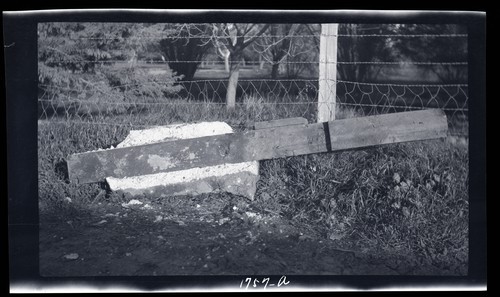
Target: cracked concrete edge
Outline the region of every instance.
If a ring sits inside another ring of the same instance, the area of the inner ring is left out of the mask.
[[[257,182],[259,178],[259,161],[248,162],[202,167],[176,171],[121,178],[107,177],[106,180],[111,190],[116,191],[120,190],[135,195],[145,193],[156,194],[162,196],[169,195],[173,196],[180,195],[195,195],[212,192],[223,191],[244,196],[250,199],[254,198]],[[174,124],[166,126],[161,126],[140,130],[132,130],[125,140],[118,144],[117,148],[171,141],[181,139],[188,139],[207,136],[233,133],[233,129],[225,122],[202,122],[191,124]]]

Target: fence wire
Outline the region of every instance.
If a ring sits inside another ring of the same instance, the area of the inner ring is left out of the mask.
[[[279,39],[290,38],[317,38],[321,36],[328,37],[333,37],[350,38],[354,37],[369,38],[467,38],[468,34],[309,34],[293,35],[295,34],[287,35],[253,35],[249,34],[245,35],[239,35],[235,34],[230,36],[234,38],[275,38]],[[153,34],[148,36],[141,36],[129,37],[129,39],[134,39],[138,40],[147,39],[172,39],[179,40],[202,39],[211,39],[215,38],[220,39],[224,39],[228,36],[217,36],[205,34],[187,35],[171,35]],[[116,40],[117,36],[109,37],[83,36],[75,37],[69,36],[67,40]],[[50,39],[58,39],[58,37],[47,37]],[[199,23],[194,25],[200,25]]]
[[[175,122],[187,122],[213,120],[225,120],[235,124],[289,117],[305,116],[311,123],[316,121],[318,104],[325,103],[319,95],[317,74],[306,76],[269,78],[270,67],[279,64],[282,68],[306,65],[315,72],[324,61],[315,61],[286,59],[279,61],[247,60],[241,67],[236,94],[236,108],[232,112],[225,109],[225,102],[228,85],[228,76],[223,67],[224,61],[220,59],[178,60],[168,60],[156,58],[137,60],[105,59],[84,59],[77,62],[109,67],[116,67],[130,70],[139,69],[145,78],[107,85],[100,78],[89,81],[88,77],[56,82],[39,82],[39,123],[98,125],[116,125],[132,127],[143,127],[169,124]],[[468,84],[443,84],[366,81],[328,80],[336,86],[336,118],[341,118],[433,108],[443,109],[448,117],[451,135],[468,136]],[[461,61],[337,61],[333,67],[365,66],[410,67],[414,66],[437,67],[467,67],[467,62]],[[172,81],[167,89],[157,75],[166,73],[167,66],[174,63],[197,64],[199,69],[193,79]],[[466,34],[338,34],[339,40],[355,37],[370,38],[467,38]],[[180,39],[209,38],[214,36],[157,36],[133,37],[141,39]],[[319,38],[320,34],[312,35],[266,36],[280,38]],[[87,36],[76,39],[104,40],[108,38]],[[55,65],[67,62],[62,58],[50,60]]]

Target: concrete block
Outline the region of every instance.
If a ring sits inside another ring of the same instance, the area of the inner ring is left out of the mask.
[[[106,181],[112,191],[120,190],[135,195],[146,193],[161,196],[192,195],[214,192],[227,192],[253,199],[255,194],[258,178],[259,164],[257,161],[192,168],[183,170],[119,178],[107,177]],[[132,130],[123,142],[116,146],[119,148],[164,142],[182,139],[189,139],[208,136],[233,133],[232,127],[223,122],[204,122],[191,124],[176,124],[140,130]]]

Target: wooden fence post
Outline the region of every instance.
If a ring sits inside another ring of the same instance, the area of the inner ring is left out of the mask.
[[[338,24],[322,24],[321,27],[320,48],[319,59],[319,80],[318,103],[318,116],[317,118],[318,122],[323,122],[335,120],[336,98],[337,54],[337,44]]]

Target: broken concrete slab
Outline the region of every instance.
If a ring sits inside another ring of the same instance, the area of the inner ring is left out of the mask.
[[[120,190],[133,195],[137,195],[145,193],[161,196],[194,195],[206,193],[223,191],[253,199],[255,194],[258,178],[259,164],[257,160],[249,162],[192,168],[184,170],[118,178],[114,177],[107,177],[106,180],[111,190],[116,191]],[[123,142],[116,146],[120,148],[178,140],[233,133],[232,127],[223,122],[202,122],[191,124],[176,124],[140,130],[132,130]]]

